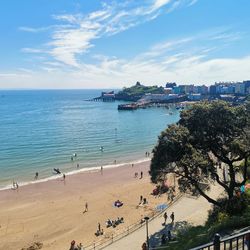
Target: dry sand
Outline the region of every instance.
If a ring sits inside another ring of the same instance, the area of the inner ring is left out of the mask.
[[[131,165],[116,168],[104,169],[102,175],[100,171],[84,172],[66,177],[65,182],[61,179],[38,183],[21,187],[17,190],[6,190],[0,192],[0,249],[8,250],[19,249],[30,246],[34,242],[43,242],[43,249],[69,249],[70,242],[74,239],[77,243],[81,242],[85,246],[97,241],[114,233],[118,233],[123,230],[128,226],[139,221],[143,215],[144,216],[154,210],[157,205],[166,202],[166,197],[155,198],[151,195],[154,185],[150,183],[150,179],[148,174],[149,166],[149,162],[135,164],[133,168]],[[119,216],[124,218],[125,223],[119,225],[115,228],[110,228],[106,229],[105,222],[108,218],[115,219]],[[141,207],[137,208],[140,198],[141,194],[149,200],[149,204],[146,208]],[[97,237],[93,234],[96,232],[98,221],[104,229],[105,235]],[[123,206],[119,208],[113,207],[113,202],[118,199],[124,202]],[[142,179],[134,178],[134,173],[144,171],[144,176]],[[83,214],[86,200],[88,203],[89,211]]]

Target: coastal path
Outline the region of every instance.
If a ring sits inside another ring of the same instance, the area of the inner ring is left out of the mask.
[[[201,196],[197,198],[189,196],[183,196],[166,210],[168,215],[166,227],[163,223],[164,221],[163,214],[148,222],[149,241],[151,246],[159,246],[161,241],[161,236],[164,232],[166,234],[169,227],[170,218],[169,217],[173,211],[175,215],[175,227],[177,224],[179,229],[182,226],[184,226],[188,223],[195,225],[205,224],[203,223],[207,220],[208,211],[212,206]],[[146,242],[146,226],[145,224],[136,231],[119,240],[108,246],[103,249],[107,250],[129,250],[140,250],[143,242]],[[217,186],[212,186],[208,193],[211,197],[216,198],[222,193],[222,189]]]

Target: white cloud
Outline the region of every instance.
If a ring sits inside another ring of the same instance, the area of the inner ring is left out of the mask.
[[[190,1],[190,2],[188,6],[191,6],[198,2],[198,0],[194,0]]]
[[[155,10],[160,8],[167,4],[168,4],[173,0],[154,0],[153,7],[152,5],[152,10]]]
[[[17,80],[21,78],[25,78],[30,77],[30,75],[25,73],[15,72],[11,73],[0,73],[0,78],[1,80],[1,78],[5,80],[5,79],[19,81]],[[1,86],[2,82],[0,81],[0,87],[2,88],[6,87],[4,86],[5,85]]]
[[[23,27],[19,27],[19,30],[22,31],[28,32],[35,33],[46,31],[50,29],[50,27],[44,27],[36,28],[21,26]]]
[[[15,77],[18,75],[15,73],[0,73],[0,77],[3,78]]]
[[[53,35],[53,41],[47,44],[50,46],[52,46],[52,48],[49,53],[55,58],[59,61],[72,66],[79,67],[79,65],[75,57],[76,54],[79,54],[85,52],[90,48],[93,46],[90,44],[90,40],[94,39],[97,35],[96,32],[91,30],[92,29],[87,29],[84,27],[79,29],[61,30],[56,31]]]
[[[239,58],[216,56],[216,51],[221,52],[228,43],[235,43],[235,39],[229,39],[235,34],[227,28],[218,28],[216,29],[202,32],[202,33],[186,37],[181,37],[156,44],[143,53],[135,56],[131,59],[127,59],[104,55],[92,55],[93,63],[85,63],[77,64],[77,67],[71,68],[64,64],[53,60],[45,61],[41,68],[41,72],[34,72],[23,82],[19,76],[22,72],[17,72],[16,78],[14,73],[2,74],[2,78],[6,81],[0,81],[0,86],[8,81],[14,85],[21,81],[24,87],[28,87],[36,84],[36,87],[43,88],[87,88],[91,87],[102,88],[117,88],[130,85],[138,80],[148,85],[157,84],[163,84],[167,81],[175,81],[179,83],[210,84],[216,81],[230,80],[234,81],[248,79],[250,78],[250,55],[248,54]],[[62,46],[62,51],[58,52],[58,56],[67,50]],[[245,39],[247,38],[238,32],[238,37]],[[64,46],[67,46],[67,39],[63,38]],[[73,57],[67,60],[72,60],[72,64],[76,62]],[[77,46],[72,49],[82,49]],[[213,40],[216,39],[216,48]],[[65,54],[63,60],[68,56]],[[59,49],[62,45],[56,47]],[[73,42],[68,47],[72,46]]]
[[[168,63],[162,62],[128,62],[117,59],[107,59],[97,66],[93,65],[82,65],[81,68],[75,71],[67,72],[48,67],[44,67],[44,71],[33,74],[28,77],[20,73],[0,73],[0,87],[6,87],[5,83],[8,81],[8,87],[19,88],[17,87],[30,88],[87,88],[91,87],[100,88],[120,88],[134,84],[137,80],[147,85],[159,84],[163,84],[168,81],[174,81],[178,83],[211,84],[217,81],[223,81],[227,80],[234,81],[238,81],[250,79],[250,55],[239,58],[225,58],[207,59],[198,56],[184,57],[178,55],[170,58]]]
[[[139,1],[139,4],[132,4],[132,2],[128,1],[124,3],[114,2],[110,4],[103,4],[103,8],[86,15],[78,14],[74,14],[53,15],[53,17],[56,21],[61,23],[47,28],[48,29],[52,29],[51,41],[48,42],[43,49],[43,52],[53,56],[56,60],[73,67],[80,67],[81,63],[77,58],[77,56],[88,52],[90,48],[94,46],[93,41],[104,36],[110,36],[119,33],[143,23],[157,18],[163,8],[167,8],[171,9],[176,3],[182,2],[186,4],[190,3],[191,0],[149,0],[147,1]],[[38,28],[20,27],[20,30],[32,32],[37,32],[46,30],[46,28]],[[39,52],[37,49],[25,48],[24,52]]]
[[[57,20],[61,21],[65,21],[71,24],[76,24],[80,21],[78,20],[82,17],[79,15],[66,14],[62,15],[53,15],[52,17]]]
[[[94,40],[113,35],[158,17],[163,11],[169,12],[181,6],[191,6],[197,2],[196,0],[147,0],[143,4],[130,5],[131,1],[109,5],[103,5],[103,8],[84,16],[80,14],[74,15],[70,14],[58,15],[53,16],[59,24],[53,26],[51,40],[40,49],[25,48],[21,51],[28,53],[46,53],[51,56],[43,60],[40,67],[41,71],[30,73],[29,78],[22,82],[20,75],[25,76],[24,72],[0,73],[0,77],[5,80],[0,82],[0,88],[7,80],[14,86],[19,85],[21,80],[24,87],[35,86],[41,88],[88,88],[93,85],[97,88],[107,88],[128,86],[138,80],[148,85],[157,84],[163,84],[167,81],[175,81],[179,83],[201,83],[210,84],[216,81],[230,80],[234,81],[248,79],[250,78],[250,55],[235,58],[231,56],[216,56],[216,51],[220,51],[227,45],[244,38],[242,33],[230,31],[229,27],[221,27],[217,29],[205,31],[199,34],[186,37],[179,37],[156,44],[143,53],[136,55],[130,60],[122,58],[112,57],[105,55],[92,55],[93,63],[87,63],[80,60],[79,55],[89,52],[94,45]]]
[[[22,48],[21,51],[27,53],[43,53],[43,50],[39,49],[29,48]]]

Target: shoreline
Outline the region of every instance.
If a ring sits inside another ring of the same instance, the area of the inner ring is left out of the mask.
[[[32,185],[37,183],[41,183],[59,179],[61,179],[63,176],[64,173],[66,176],[73,175],[86,172],[97,172],[101,167],[101,165],[98,166],[89,167],[85,167],[77,169],[76,169],[66,172],[61,172],[61,174],[56,174],[43,178],[35,180],[35,179],[28,181],[24,181],[18,182],[19,187],[27,186],[28,185]],[[132,161],[125,162],[114,164],[116,163],[106,165],[102,165],[103,168],[105,169],[109,169],[116,168],[128,165],[142,163],[149,161],[151,161],[151,158],[142,158]],[[6,190],[12,190],[13,186],[12,184],[7,184],[9,185],[0,186],[0,192]],[[13,181],[18,181],[14,179]]]

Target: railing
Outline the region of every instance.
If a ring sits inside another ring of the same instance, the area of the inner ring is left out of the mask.
[[[108,238],[104,238],[98,241],[94,241],[93,243],[89,245],[84,247],[84,250],[100,250],[123,238],[142,227],[144,224],[145,226],[145,221],[141,222],[142,221],[138,221],[138,222],[129,226],[122,232],[118,234],[111,234]],[[154,211],[146,215],[149,217],[149,221],[150,221],[159,216],[166,210],[171,206],[178,200],[183,196],[180,194],[176,196],[174,200],[169,203],[168,207],[160,211]]]
[[[190,249],[193,250],[250,250],[250,231],[249,227],[244,230],[247,230],[243,232],[232,236],[221,239],[220,235],[219,234],[215,234],[214,239],[214,241],[204,245],[194,248]]]

